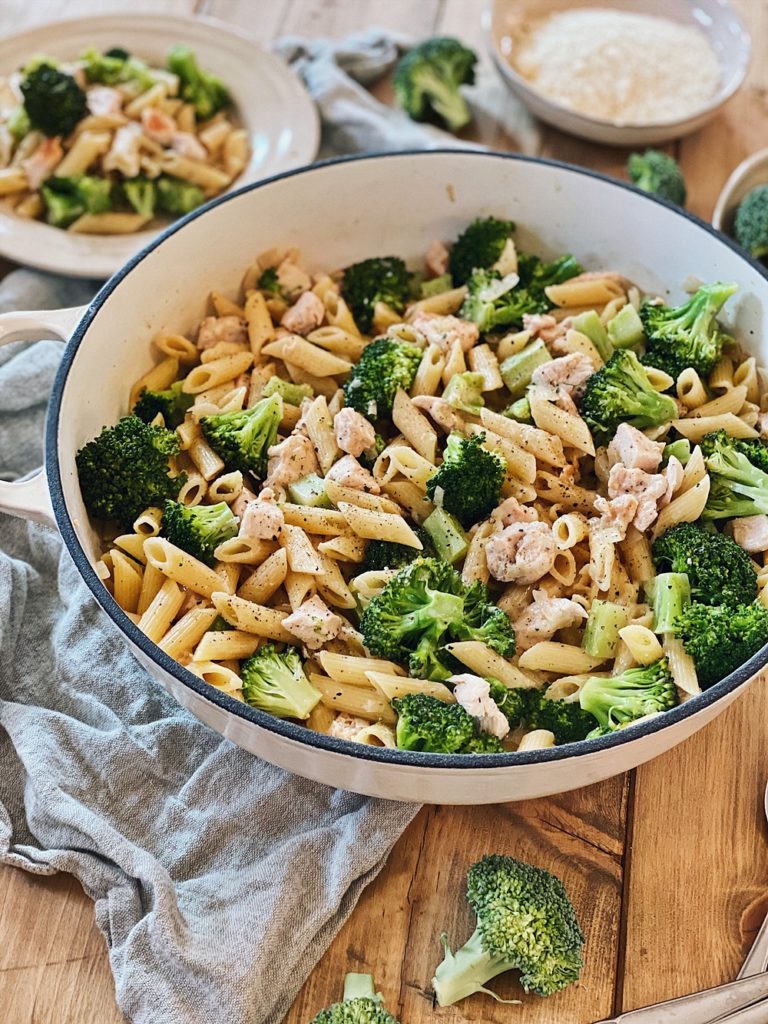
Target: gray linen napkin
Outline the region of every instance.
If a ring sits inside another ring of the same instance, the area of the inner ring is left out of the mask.
[[[86,589],[55,530],[0,515],[0,860],[38,873],[72,872],[95,902],[97,921],[107,940],[119,1007],[134,1024],[278,1024],[303,982],[417,810],[414,806],[367,799],[294,777],[247,754],[199,723],[142,670]],[[345,150],[433,147],[450,139],[435,129],[416,126],[372,100],[350,76],[365,83],[385,70],[397,54],[397,41],[377,31],[339,45],[286,42],[279,49],[293,59],[318,100],[324,123],[325,155]],[[0,348],[0,476],[10,480],[41,463],[45,404],[62,349],[54,341]],[[88,300],[97,284],[17,270],[0,285],[0,311],[74,305]]]

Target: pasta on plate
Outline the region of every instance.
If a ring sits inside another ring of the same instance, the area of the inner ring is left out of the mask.
[[[768,421],[766,375],[717,319],[736,287],[718,282],[702,286],[675,306],[647,296],[615,270],[585,272],[570,254],[548,261],[515,248],[513,223],[498,218],[474,220],[452,245],[435,241],[414,272],[398,257],[374,257],[342,269],[308,273],[297,251],[268,251],[249,267],[234,298],[215,292],[194,337],[168,332],[153,339],[160,360],[130,390],[131,413],[85,446],[76,456],[83,497],[104,538],[100,578],[139,629],[192,673],[237,700],[345,740],[407,749],[472,755],[536,749],[601,736],[666,711],[734,671],[768,642]]]
[[[179,44],[169,51],[165,68],[153,67],[119,47],[101,53],[91,47],[76,61],[63,63],[44,56],[34,56],[22,70],[0,82],[0,196],[20,217],[43,220],[52,225],[78,234],[128,234],[146,227],[154,218],[181,216],[228,187],[245,168],[249,157],[247,133],[231,121],[231,100],[223,80],[199,67],[191,49]]]

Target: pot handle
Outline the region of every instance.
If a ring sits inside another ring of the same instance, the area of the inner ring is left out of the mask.
[[[32,311],[16,311],[0,314],[0,346],[19,341],[36,341],[52,338],[65,342],[84,314],[87,306],[54,310]],[[52,526],[56,525],[49,494],[44,468],[42,467],[28,477],[17,481],[0,481],[0,512]]]

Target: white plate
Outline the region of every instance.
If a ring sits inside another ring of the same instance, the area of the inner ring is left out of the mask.
[[[319,142],[319,121],[313,101],[293,72],[279,59],[261,48],[252,38],[212,19],[123,14],[67,20],[49,24],[0,40],[0,76],[6,76],[24,64],[32,55],[41,53],[61,60],[74,59],[91,45],[101,50],[120,45],[154,66],[164,66],[166,52],[174,43],[185,43],[193,49],[201,66],[218,74],[230,90],[240,123],[248,130],[251,160],[232,188],[311,162],[316,155]],[[38,221],[26,220],[0,207],[0,253],[11,260],[48,271],[82,277],[107,278],[156,235],[158,229],[121,236],[76,235]]]

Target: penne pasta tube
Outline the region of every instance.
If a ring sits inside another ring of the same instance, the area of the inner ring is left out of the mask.
[[[450,689],[445,684],[437,682],[400,676],[395,674],[385,673],[373,670],[366,673],[369,682],[389,701],[413,693],[422,693],[436,698],[446,703],[455,703],[456,699]]]
[[[193,367],[188,374],[183,383],[183,392],[190,394],[199,394],[212,388],[233,380],[251,367],[253,360],[252,352],[241,352],[225,356],[215,360]]]
[[[480,641],[460,641],[447,644],[445,648],[476,675],[497,678],[508,687],[525,689],[538,688],[539,683]]]
[[[280,507],[283,512],[286,524],[303,529],[306,533],[328,535],[332,536],[348,531],[347,521],[345,517],[340,511],[286,503],[281,503]]]
[[[721,429],[725,430],[730,436],[738,438],[753,438],[758,436],[758,432],[731,412],[715,416],[696,416],[683,419],[673,420],[671,425],[684,437],[697,443],[701,441],[705,434]]]
[[[237,630],[285,643],[295,643],[295,638],[282,624],[286,612],[264,606],[220,590],[212,594],[211,599],[218,613]]]
[[[116,601],[125,612],[136,612],[142,584],[143,570],[141,565],[130,558],[118,548],[113,548],[110,552],[112,563],[113,595]]]
[[[178,613],[185,598],[185,594],[177,582],[171,579],[166,579],[140,617],[137,623],[139,629],[157,644],[166,633]]]
[[[591,434],[587,425],[581,417],[560,408],[540,395],[538,388],[530,388],[528,394],[531,412],[536,427],[550,434],[560,438],[565,446],[574,447],[588,455],[595,456],[595,449]]]
[[[607,658],[589,656],[582,648],[555,641],[540,641],[521,654],[519,660],[519,664],[522,669],[550,672],[554,672],[559,675],[574,674],[586,672],[601,665]]]
[[[207,629],[201,636],[194,650],[193,661],[208,661],[237,660],[249,657],[256,651],[262,641],[260,637],[237,629],[229,630],[213,630]],[[214,607],[214,618],[218,613]]]
[[[563,468],[566,464],[562,440],[549,434],[544,430],[512,420],[490,410],[483,408],[480,414],[481,423],[495,433],[511,441],[540,461],[555,468]]]
[[[341,561],[356,563],[361,562],[365,556],[366,541],[350,532],[318,543],[318,550],[331,558]]]
[[[317,377],[326,377],[346,374],[353,368],[351,363],[309,342],[297,335],[287,335],[264,345],[262,349],[263,354],[281,359],[288,364],[293,364]]]
[[[214,593],[227,589],[226,581],[212,569],[166,539],[159,537],[150,537],[145,540],[144,551],[148,562],[177,584],[204,596],[210,599]]]
[[[650,665],[663,657],[664,651],[656,635],[646,626],[634,623],[619,629],[619,635],[635,661],[639,665]]]
[[[260,564],[237,590],[237,595],[242,598],[258,604],[265,604],[275,593],[285,581],[288,570],[288,562],[286,550],[279,547]]]
[[[279,540],[281,546],[286,551],[288,567],[292,572],[310,575],[322,575],[323,567],[317,553],[310,542],[306,532],[300,527],[291,525],[286,523],[282,529]]]
[[[398,389],[393,402],[392,417],[394,424],[417,453],[434,466],[437,450],[437,434],[430,422],[413,403],[404,390]]]
[[[553,733],[547,730],[534,730],[525,734],[522,738],[517,748],[518,752],[530,751],[549,748],[555,746],[555,738]]]
[[[158,643],[159,647],[171,657],[177,660],[184,654],[193,650],[210,627],[217,615],[215,608],[193,608],[174,624]]]
[[[419,550],[423,550],[423,544],[405,520],[400,516],[361,508],[346,502],[340,502],[339,511],[344,517],[350,529],[357,535],[366,539],[377,539],[402,544]]]
[[[189,671],[217,689],[234,696],[242,693],[242,681],[236,673],[230,667],[212,662],[201,662],[193,661],[186,666]]]
[[[389,702],[374,689],[357,686],[349,686],[312,672],[309,677],[312,684],[321,694],[322,703],[338,712],[342,712],[374,721],[382,721],[392,725],[396,723],[397,717]]]
[[[371,686],[371,681],[368,677],[369,672],[383,673],[390,677],[397,677],[405,674],[403,669],[395,663],[382,659],[345,655],[329,651],[320,651],[317,655],[317,659],[325,672],[330,678],[338,682],[350,685]]]
[[[132,409],[143,390],[156,391],[167,389],[176,380],[179,370],[179,360],[174,357],[167,357],[138,379],[133,386],[130,393],[129,404]]]

